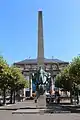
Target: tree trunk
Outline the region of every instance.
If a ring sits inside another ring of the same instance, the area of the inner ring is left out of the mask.
[[[79,104],[79,98],[77,94],[77,104]]]
[[[14,93],[14,102],[13,102],[15,105],[15,90]]]
[[[3,93],[3,103],[5,106],[6,102],[6,90],[4,86]]]
[[[10,104],[12,104],[12,98],[13,92],[11,88],[10,99]]]
[[[72,90],[70,90],[70,100],[71,104],[73,104],[72,95]]]
[[[73,104],[72,93],[72,80],[70,80],[70,100],[71,104]]]

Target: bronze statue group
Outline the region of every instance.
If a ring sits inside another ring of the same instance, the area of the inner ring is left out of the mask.
[[[36,73],[32,74],[32,82],[35,84],[36,88],[36,94],[35,101],[36,103],[40,95],[42,95],[46,92],[44,91],[47,91],[47,89],[50,89],[51,83],[51,74],[46,72],[41,68],[43,67],[39,67],[38,71]],[[60,101],[60,97],[59,92],[55,92],[55,97],[57,101],[58,104]]]

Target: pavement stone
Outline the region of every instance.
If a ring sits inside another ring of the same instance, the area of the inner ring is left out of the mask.
[[[38,109],[33,110],[35,109],[18,109],[20,110],[12,111],[12,114],[39,114],[40,112],[40,110]]]
[[[4,106],[2,106],[1,105],[0,110],[12,110],[17,112],[14,113],[19,112],[23,112],[23,114],[25,110],[26,114],[28,110],[30,114],[30,110],[32,114],[32,111],[36,112],[34,113],[38,113],[38,109],[36,107],[37,105],[38,104],[33,101],[35,100],[27,100],[22,102],[17,102],[16,104],[12,104]],[[61,112],[59,113],[64,112],[67,111],[65,112],[70,112],[70,111],[74,113],[80,113],[80,105],[73,105],[67,104],[69,105],[65,104],[66,105],[62,104],[58,104],[60,105],[55,104],[51,104],[51,106],[46,108],[48,109],[47,110],[49,109],[47,108],[51,109],[51,113],[52,111],[54,114],[55,110],[57,113]],[[20,110],[18,109],[24,109],[21,111],[16,111],[16,110]],[[66,108],[66,110],[63,109]],[[34,109],[36,110],[33,110]],[[52,110],[53,109],[53,112]]]
[[[80,120],[80,114],[73,114],[75,113],[71,114],[73,113],[68,113],[64,114],[66,113],[58,114],[12,114],[12,111],[8,111],[4,110],[6,111],[0,111],[0,120]]]
[[[11,113],[17,110],[7,110],[3,109],[5,110],[0,110],[0,120],[15,120],[13,119],[18,120],[24,120],[28,119],[29,120],[44,120],[42,119],[51,120],[65,120],[63,119],[68,120],[80,120],[80,114],[74,113],[65,113],[65,112],[60,114],[59,112],[59,115],[57,111],[57,114],[53,113],[55,114],[47,113],[49,114],[45,113],[44,115],[43,111],[40,111],[40,109],[39,112],[41,113],[33,114],[13,114]],[[29,108],[27,107],[31,108],[31,107],[35,108],[36,105],[35,104],[33,100],[30,101],[29,99],[29,101],[19,102],[18,103],[5,106],[1,106],[0,108],[10,108],[8,109],[13,108],[18,108],[18,109],[22,108],[21,111],[24,111],[25,113],[25,109],[25,108]],[[32,111],[33,113],[34,110],[30,109],[32,110],[29,109],[27,110],[26,111]],[[68,105],[64,105],[64,107],[66,106]],[[20,110],[17,111],[18,113]],[[80,110],[80,108],[77,109]],[[38,110],[36,110],[35,111],[39,111]],[[57,107],[58,109],[58,106]]]
[[[21,102],[16,102],[15,104],[11,104],[3,106],[0,106],[0,110],[14,110],[22,108],[31,108],[29,107],[34,108],[36,107],[36,105],[33,100],[30,100],[26,101],[28,100]]]

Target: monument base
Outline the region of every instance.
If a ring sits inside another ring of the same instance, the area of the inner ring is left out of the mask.
[[[45,95],[40,95],[40,97],[38,99],[36,107],[39,108],[43,108],[41,109],[46,108],[46,95],[44,94]]]

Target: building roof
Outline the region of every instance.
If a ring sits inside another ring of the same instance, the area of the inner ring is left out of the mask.
[[[27,59],[20,61],[13,64],[37,64],[37,59]],[[58,59],[50,59],[44,58],[44,63],[61,63],[68,64],[70,62],[66,62]]]

